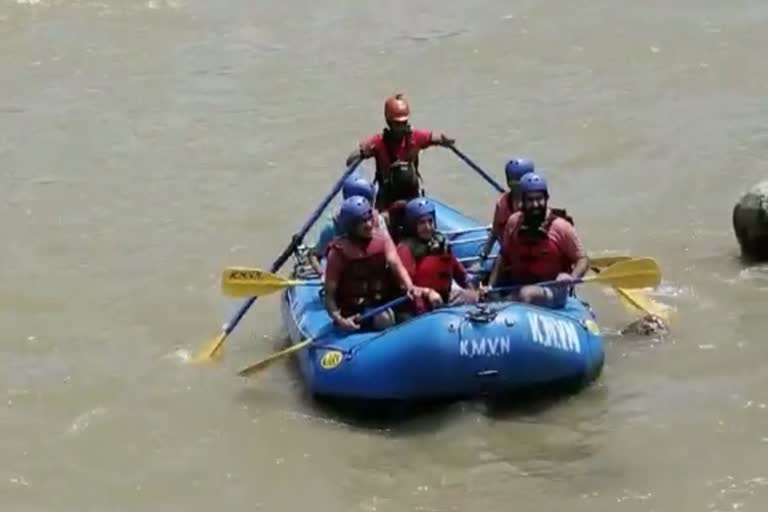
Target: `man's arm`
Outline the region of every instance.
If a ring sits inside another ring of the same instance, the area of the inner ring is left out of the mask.
[[[389,239],[386,243],[385,255],[388,263],[393,273],[404,291],[407,291],[413,288],[413,284],[409,274],[399,256],[393,242]]]
[[[560,245],[568,260],[574,263],[573,264],[570,275],[573,279],[579,279],[584,276],[589,269],[589,259],[585,251],[578,235],[575,229],[571,224],[564,220],[558,219],[556,225]]]

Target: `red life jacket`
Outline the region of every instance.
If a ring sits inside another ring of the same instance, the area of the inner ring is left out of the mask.
[[[386,128],[382,133],[377,135],[373,141],[374,152],[376,156],[376,169],[374,183],[378,184],[377,196],[375,201],[376,207],[383,210],[387,209],[392,202],[403,199],[411,199],[420,195],[420,186],[422,179],[418,169],[419,161],[419,149],[414,142],[413,133],[409,130],[404,136],[402,142],[394,140]],[[404,171],[393,177],[392,166],[397,163],[403,163],[412,165],[412,170]]]
[[[406,238],[403,242],[409,249],[416,264],[415,274],[411,276],[414,285],[433,289],[440,294],[444,302],[448,302],[453,278],[453,261],[452,254],[443,235],[437,233],[430,242],[425,242],[417,237]]]
[[[377,159],[376,180],[379,181],[385,177],[381,174],[386,172],[395,161],[401,160],[413,163],[415,169],[418,172],[419,159],[418,150],[413,143],[413,133],[409,130],[404,136],[402,152],[398,153],[400,142],[396,142],[393,138],[388,129],[385,128],[380,134],[377,134],[373,141],[374,151]]]
[[[329,246],[329,251],[337,251],[343,260],[342,270],[335,299],[344,317],[361,312],[365,309],[379,305],[396,297],[398,287],[387,263],[385,251],[386,239],[381,236],[375,234],[365,247],[345,236],[335,238]]]
[[[515,214],[516,221],[514,226],[508,226],[508,230],[505,234],[501,250],[502,264],[500,279],[503,283],[526,284],[555,279],[558,274],[571,271],[572,263],[550,235],[550,228],[553,222],[559,218],[573,224],[573,220],[565,210],[551,209],[544,222],[536,232],[530,233],[521,230],[522,220],[522,213]]]

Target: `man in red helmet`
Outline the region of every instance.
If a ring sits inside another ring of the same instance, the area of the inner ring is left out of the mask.
[[[418,175],[418,155],[420,151],[434,145],[447,145],[454,144],[454,140],[441,133],[437,134],[429,130],[412,128],[408,121],[410,110],[409,105],[403,94],[397,94],[385,100],[384,113],[387,126],[381,133],[375,134],[361,141],[358,148],[350,154],[347,160],[347,165],[351,164],[354,159],[359,158],[366,159],[374,156],[376,163],[376,181],[379,185],[376,200],[376,207],[380,210],[385,211],[399,194],[393,189],[396,185],[390,181],[390,169],[393,164],[404,162],[412,164],[411,169]]]

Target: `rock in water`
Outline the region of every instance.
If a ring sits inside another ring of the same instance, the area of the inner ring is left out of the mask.
[[[743,255],[756,260],[768,260],[768,179],[752,187],[747,193],[743,195],[733,209],[733,227]]]
[[[656,334],[665,334],[669,332],[667,326],[662,318],[656,315],[650,313],[631,323],[626,327],[620,331],[620,335],[635,335],[648,336]]]

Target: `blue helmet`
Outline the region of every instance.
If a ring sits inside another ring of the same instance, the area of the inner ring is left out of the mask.
[[[342,196],[344,200],[352,196],[360,196],[365,197],[369,201],[373,201],[374,195],[374,189],[372,184],[367,179],[362,176],[356,175],[351,175],[344,181],[342,189]]]
[[[545,179],[538,174],[532,172],[523,176],[520,181],[520,190],[523,195],[533,192],[543,192],[547,198],[549,197],[547,183]]]
[[[535,171],[535,166],[532,160],[524,158],[516,158],[508,161],[505,167],[505,172],[507,181],[520,181],[523,176],[527,174]]]
[[[411,200],[406,204],[405,211],[405,225],[411,227],[415,226],[419,218],[426,215],[431,215],[434,223],[436,224],[435,206],[430,200],[423,197],[419,197]]]
[[[350,196],[344,200],[340,208],[337,218],[338,225],[344,233],[350,233],[366,216],[372,212],[372,208],[370,203],[365,197],[359,196]]]

